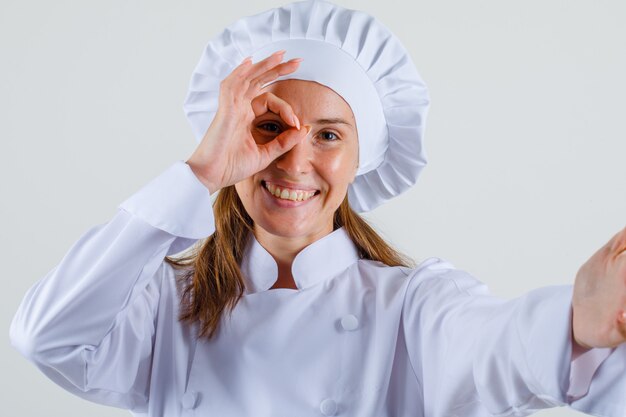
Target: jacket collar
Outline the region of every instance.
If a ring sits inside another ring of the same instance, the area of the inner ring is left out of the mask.
[[[301,250],[296,256],[292,264],[292,274],[298,290],[302,290],[326,279],[334,277],[359,259],[358,249],[343,227],[337,229]],[[278,267],[273,257],[257,240],[254,234],[250,233],[241,264],[241,270],[246,282],[246,288],[244,295],[268,290],[276,282],[278,275]]]

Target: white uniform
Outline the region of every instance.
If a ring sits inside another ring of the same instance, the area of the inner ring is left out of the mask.
[[[11,324],[11,343],[55,382],[72,393],[91,401],[129,409],[137,416],[389,416],[468,417],[494,415],[526,415],[538,409],[568,404],[581,411],[608,417],[623,417],[626,413],[626,345],[612,349],[593,349],[571,362],[571,285],[540,288],[509,301],[490,296],[484,284],[440,258],[429,258],[413,270],[361,259],[344,229],[338,229],[304,249],[294,260],[293,273],[298,289],[270,289],[278,274],[273,257],[252,237],[241,269],[250,287],[229,317],[225,315],[214,340],[195,340],[196,327],[178,323],[178,296],[172,267],[163,261],[164,255],[177,253],[214,230],[210,195],[184,161],[177,162],[123,203],[111,221],[88,230],[71,248],[59,264],[28,291]]]

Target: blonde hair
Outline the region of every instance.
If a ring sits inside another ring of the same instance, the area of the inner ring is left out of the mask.
[[[193,247],[189,254],[178,258],[165,257],[165,261],[176,269],[184,270],[184,274],[177,275],[177,284],[180,290],[180,308],[179,321],[190,324],[198,322],[200,326],[200,337],[212,338],[218,326],[225,308],[231,313],[244,292],[245,282],[239,267],[249,236],[253,229],[253,221],[245,210],[233,185],[221,189],[214,203],[215,232],[203,241]],[[346,196],[334,216],[334,230],[343,226],[358,249],[360,258],[379,261],[389,266],[413,266],[413,261],[393,248],[357,213],[352,210]]]

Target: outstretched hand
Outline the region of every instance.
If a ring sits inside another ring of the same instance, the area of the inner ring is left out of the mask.
[[[572,303],[573,313],[573,338],[581,347],[586,348],[615,347],[626,342],[626,228],[624,228],[582,265],[576,276]]]
[[[221,82],[217,111],[213,120],[202,140],[187,162],[196,176],[213,193],[222,188],[236,183],[264,169],[274,160],[305,138],[310,128],[301,128],[298,118],[289,104],[270,92],[260,93],[263,85],[274,80],[280,76],[294,72],[298,67],[300,60],[294,59],[281,63],[285,51],[273,54],[261,61],[253,65],[248,57]],[[266,143],[257,143],[250,130],[253,119],[269,111],[279,114],[286,124],[293,126]]]

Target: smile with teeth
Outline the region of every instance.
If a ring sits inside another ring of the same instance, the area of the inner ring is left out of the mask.
[[[283,187],[283,188],[270,183],[264,182],[264,186],[271,194],[277,198],[286,200],[299,201],[304,201],[309,199],[315,195],[317,191],[307,191],[287,188]]]

